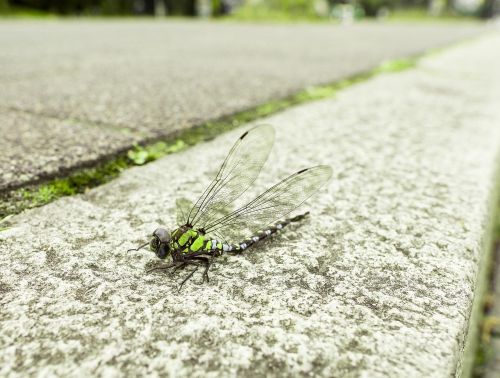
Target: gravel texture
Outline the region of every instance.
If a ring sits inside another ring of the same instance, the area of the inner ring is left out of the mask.
[[[422,60],[415,69],[395,74],[382,75],[343,91],[335,98],[299,106],[265,120],[276,128],[276,145],[256,187],[261,189],[297,169],[316,164],[330,164],[335,172],[331,183],[306,205],[312,216],[301,225],[292,227],[241,255],[221,258],[212,269],[210,283],[200,286],[198,275],[178,294],[175,289],[187,272],[146,274],[144,270],[157,262],[153,254],[147,251],[125,253],[127,249],[142,243],[158,225],[174,225],[176,198],[196,198],[208,183],[233,142],[249,125],[212,141],[123,173],[119,179],[81,195],[66,198],[10,218],[0,236],[0,375],[80,376],[85,375],[211,377],[240,375],[244,377],[313,375],[352,377],[450,376],[461,373],[475,287],[481,266],[500,143],[500,49],[500,34],[494,34]]]

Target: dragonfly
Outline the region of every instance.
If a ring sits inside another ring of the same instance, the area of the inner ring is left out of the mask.
[[[159,259],[171,258],[171,263],[152,268],[147,272],[172,269],[176,271],[190,265],[194,267],[181,283],[178,290],[191,278],[200,267],[204,268],[201,283],[209,282],[208,272],[215,258],[227,253],[231,254],[240,253],[278,232],[288,225],[303,220],[310,212],[286,218],[291,213],[329,181],[332,175],[331,166],[319,165],[302,169],[282,180],[236,210],[232,210],[233,203],[248,190],[257,178],[271,151],[275,137],[274,127],[267,125],[259,125],[243,133],[234,144],[219,169],[215,177],[195,203],[185,200],[176,200],[177,227],[171,231],[165,228],[158,228],[153,232],[151,240],[138,248],[130,249],[136,251],[148,245]]]

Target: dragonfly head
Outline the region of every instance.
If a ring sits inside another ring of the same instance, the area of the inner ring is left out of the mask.
[[[170,238],[171,240],[170,234],[167,230],[162,228],[157,228],[153,233],[153,237],[150,242],[150,249],[156,254],[158,258],[163,259],[167,257],[170,252]]]

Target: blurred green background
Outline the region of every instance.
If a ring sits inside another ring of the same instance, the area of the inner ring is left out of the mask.
[[[72,16],[172,16],[223,18],[254,21],[264,20],[277,21],[304,20],[315,21],[328,20],[351,21],[367,17],[402,19],[431,19],[435,18],[446,19],[490,18],[500,13],[500,0],[0,0],[0,15],[7,17],[47,17]]]

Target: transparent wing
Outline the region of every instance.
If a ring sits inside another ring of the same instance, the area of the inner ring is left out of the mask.
[[[268,125],[262,125],[245,132],[235,143],[220,168],[215,178],[191,209],[181,220],[181,224],[189,224],[197,228],[204,228],[215,220],[229,213],[230,205],[247,190],[250,185],[255,181],[268,157],[274,141],[274,129]]]
[[[295,209],[316,192],[332,177],[332,170],[330,166],[321,165],[302,170],[290,176],[272,187],[257,197],[246,205],[226,216],[220,218],[204,227],[206,232],[219,236],[226,240],[230,240],[234,242],[238,241],[262,229],[285,216]]]
[[[184,225],[188,216],[189,212],[190,212],[194,205],[191,201],[185,198],[180,198],[176,200],[176,217],[178,225]],[[217,218],[225,216],[232,212],[233,208],[229,205],[223,209],[217,214]]]
[[[193,207],[193,203],[189,200],[185,198],[178,198],[176,201],[176,214],[177,224],[181,225],[185,224],[185,222],[187,218],[189,213]]]

